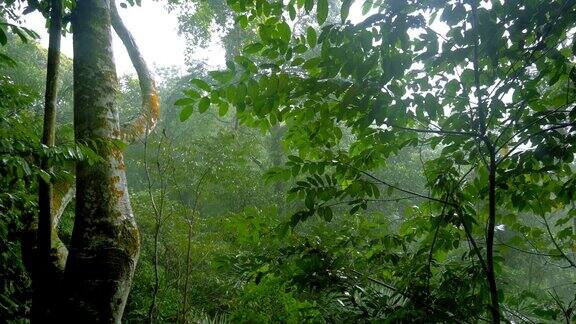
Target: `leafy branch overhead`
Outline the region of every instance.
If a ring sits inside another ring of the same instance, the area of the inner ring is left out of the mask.
[[[258,32],[258,41],[244,45],[242,54],[227,63],[227,70],[210,72],[211,82],[193,82],[193,87],[176,104],[182,106],[181,120],[187,120],[196,106],[201,113],[216,105],[223,115],[233,105],[244,124],[267,130],[279,124],[288,126],[285,144],[297,154],[281,169],[274,170],[270,177],[277,180],[293,178],[298,179],[290,194],[305,200],[304,209],[292,215],[292,226],[316,214],[329,222],[333,217],[333,207],[345,202],[353,215],[379,198],[382,190],[392,199],[403,193],[443,214],[448,210],[460,219],[453,223],[472,244],[474,256],[482,261],[490,295],[488,309],[494,322],[499,322],[502,314],[495,270],[499,263],[494,246],[496,226],[527,230],[521,218],[508,219],[504,215],[529,212],[549,217],[572,210],[574,148],[576,60],[575,27],[576,2],[568,1],[486,1],[364,1],[361,14],[350,17],[353,1],[345,1],[339,6],[340,18],[328,21],[329,1],[285,1],[228,1],[242,27]],[[436,153],[424,166],[428,192],[407,190],[400,185],[375,176],[372,172],[388,164],[389,158],[410,147],[427,147]],[[563,218],[562,241],[556,248],[562,261],[571,267],[574,257],[562,252],[573,250],[574,235],[567,218]],[[315,14],[318,25],[300,28],[295,22],[300,13]],[[483,247],[479,247],[475,240],[484,241]],[[550,240],[558,239],[550,232]]]

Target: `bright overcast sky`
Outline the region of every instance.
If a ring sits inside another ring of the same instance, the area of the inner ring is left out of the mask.
[[[185,59],[185,41],[177,32],[178,24],[176,14],[169,14],[160,2],[144,0],[141,7],[135,6],[124,9],[119,7],[119,11],[127,27],[132,33],[144,57],[151,68],[176,66],[183,71]],[[114,50],[118,73],[120,75],[135,73],[127,53],[118,37],[114,33]],[[45,20],[40,13],[36,12],[27,16],[27,26],[40,34],[41,38],[40,43],[46,48],[48,43],[48,37],[45,25]],[[200,50],[195,56],[213,66],[219,65],[224,57],[223,49],[217,46],[213,46],[207,49]],[[72,58],[72,38],[70,34],[62,40],[62,52]]]

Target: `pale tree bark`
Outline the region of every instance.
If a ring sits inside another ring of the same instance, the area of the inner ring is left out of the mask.
[[[126,185],[123,156],[115,141],[120,139],[119,119],[115,99],[117,88],[117,80],[112,48],[110,13],[110,3],[104,0],[80,0],[77,4],[72,22],[73,26],[74,72],[74,113],[75,137],[77,142],[92,145],[103,160],[91,166],[87,161],[79,161],[76,166],[76,206],[75,221],[64,278],[64,303],[61,316],[75,322],[88,321],[107,323],[120,321],[126,301],[140,246],[139,235],[129,201]]]
[[[138,76],[142,100],[141,113],[122,128],[121,136],[122,140],[128,143],[134,142],[135,140],[148,134],[156,127],[160,114],[160,109],[159,98],[155,83],[146,63],[141,54],[131,34],[123,23],[118,13],[114,0],[111,0],[111,18],[113,27],[116,33],[123,42]]]
[[[139,250],[139,235],[129,202],[122,153],[118,142],[123,141],[129,143],[153,130],[159,117],[159,101],[154,81],[132,37],[121,21],[113,2],[109,0],[79,0],[73,15],[74,45],[74,110],[75,136],[78,143],[90,145],[99,153],[103,162],[92,165],[87,161],[80,161],[76,166],[78,193],[74,183],[44,183],[44,187],[40,189],[41,215],[38,222],[31,222],[23,233],[22,250],[24,264],[33,277],[44,273],[43,281],[50,283],[50,287],[41,287],[40,291],[51,297],[49,302],[35,298],[33,321],[44,322],[59,318],[73,322],[120,322],[130,286]],[[115,105],[117,82],[110,36],[112,22],[127,49],[139,78],[142,95],[142,112],[122,129],[119,125],[118,111]],[[61,0],[52,0],[52,20],[58,24],[51,24],[47,79],[46,110],[43,144],[50,146],[54,144],[55,130],[56,88],[61,19],[53,16],[62,12]],[[60,219],[67,205],[77,195],[75,222],[70,250],[60,241],[57,230]],[[43,167],[48,170],[49,165],[43,162]]]
[[[165,181],[162,187],[160,206],[157,206],[152,193],[151,182],[147,160],[148,134],[156,127],[160,112],[159,99],[155,83],[145,61],[142,56],[131,34],[123,23],[116,6],[114,0],[111,0],[111,15],[112,25],[117,34],[125,46],[138,76],[142,100],[141,114],[124,126],[121,133],[122,140],[126,142],[131,143],[140,137],[144,138],[145,155],[144,159],[146,174],[148,181],[148,189],[155,215],[154,250],[154,275],[155,279],[152,300],[148,312],[148,322],[151,323],[155,321],[157,298],[159,291],[158,254],[159,241],[163,215],[164,200],[166,193],[166,186]],[[158,170],[161,174],[159,158],[161,144],[156,155]]]
[[[61,218],[68,204],[75,197],[75,184],[72,182],[57,182],[53,184],[52,199],[52,205],[51,209],[52,217],[51,241],[52,247],[50,253],[50,261],[48,265],[53,280],[60,281],[64,270],[68,252],[67,248],[58,236],[58,226]],[[38,223],[34,221],[28,224],[22,235],[22,254],[23,262],[28,272],[34,276],[35,269],[41,266],[47,266],[38,264],[40,262],[39,258],[38,247],[39,243],[37,239]],[[53,292],[50,293],[51,298],[54,298]]]
[[[74,112],[75,138],[78,143],[92,145],[102,159],[101,163],[91,164],[86,161],[79,161],[76,166],[76,209],[75,222],[64,277],[64,299],[60,316],[68,321],[83,322],[119,323],[125,306],[138,256],[140,244],[139,234],[129,200],[123,157],[119,142],[123,140],[129,141],[152,129],[156,122],[159,112],[158,99],[154,84],[146,67],[141,67],[143,60],[135,61],[134,54],[130,55],[141,79],[142,95],[146,102],[143,106],[144,113],[123,131],[119,124],[119,115],[115,100],[118,85],[112,49],[111,28],[113,18],[117,27],[123,27],[112,3],[108,0],[79,0],[72,21],[73,26],[74,70]],[[126,29],[116,29],[130,52],[139,53],[133,41],[127,44],[124,36],[130,36]],[[147,78],[143,83],[142,75]]]

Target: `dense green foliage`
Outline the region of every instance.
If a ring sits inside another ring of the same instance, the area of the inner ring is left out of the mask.
[[[341,21],[326,23],[328,4],[326,0],[281,2],[230,1],[231,8],[240,14],[237,20],[258,31],[259,41],[245,45],[243,55],[236,56],[225,71],[211,72],[212,82],[198,81],[178,104],[183,106],[181,117],[185,120],[193,108],[203,112],[212,104],[225,111],[228,105],[236,106],[244,123],[267,130],[280,122],[288,127],[284,143],[298,154],[290,156],[285,168],[273,169],[270,177],[277,180],[292,178],[297,180],[289,194],[305,201],[305,207],[291,216],[292,227],[314,216],[332,221],[335,205],[348,204],[352,215],[367,209],[373,200],[399,199],[402,194],[421,199],[411,212],[402,216],[403,223],[412,225],[411,231],[396,230],[404,249],[398,258],[384,261],[402,272],[376,271],[378,279],[393,284],[398,294],[408,299],[402,304],[409,320],[434,317],[440,320],[482,318],[488,311],[495,321],[499,316],[524,318],[524,306],[537,314],[547,314],[537,302],[557,303],[553,319],[571,321],[574,301],[573,290],[544,292],[524,285],[513,277],[522,276],[504,256],[512,249],[558,260],[559,282],[570,284],[574,268],[573,177],[573,119],[575,70],[574,61],[574,4],[568,1],[498,2],[379,1],[362,3],[363,21],[352,25],[347,19],[352,2],[346,1],[341,4]],[[428,192],[418,191],[390,177],[382,177],[374,173],[390,166],[390,158],[411,147],[432,151],[421,165]],[[309,26],[304,32],[290,26],[300,11],[315,13],[320,28]],[[343,139],[343,133],[352,133],[351,138]],[[401,268],[410,259],[409,268]]]
[[[0,306],[4,312],[0,318],[15,320],[23,318],[29,310],[31,293],[29,275],[25,268],[29,266],[30,259],[21,255],[20,244],[30,243],[23,240],[23,234],[36,222],[37,206],[37,183],[39,177],[70,181],[74,177],[71,173],[72,162],[82,159],[99,159],[87,146],[74,144],[72,136],[70,109],[71,96],[70,92],[63,91],[59,103],[62,110],[58,113],[58,120],[62,123],[59,129],[59,146],[52,148],[40,146],[40,139],[42,124],[43,73],[45,62],[46,51],[35,44],[15,39],[13,34],[9,34],[10,43],[2,48],[8,57],[21,59],[29,64],[0,64],[0,71],[3,75],[0,79],[0,170],[0,185],[2,189],[0,196],[0,233],[1,269]],[[43,156],[61,167],[51,174],[39,168],[39,161]],[[71,82],[71,61],[62,62],[65,72],[60,86],[65,89]],[[67,219],[60,224],[64,237],[70,238],[71,221]]]
[[[430,1],[227,0],[227,8],[222,1],[169,1],[167,7],[176,12],[190,52],[222,35],[227,58],[226,69],[212,71],[189,57],[189,72],[179,77],[170,69],[158,70],[162,115],[156,130],[125,150],[132,205],[140,227],[143,246],[124,317],[125,322],[344,323],[369,322],[491,322],[498,313],[504,322],[576,322],[576,183],[574,174],[576,83],[576,3],[572,1]],[[0,321],[23,321],[29,314],[31,287],[21,250],[21,234],[37,215],[37,178],[71,179],[74,159],[97,159],[87,147],[72,142],[70,103],[71,62],[63,60],[58,117],[58,145],[51,149],[40,147],[45,51],[31,41],[23,44],[18,38],[19,23],[0,26],[0,238]],[[130,76],[122,78],[118,101],[125,117],[139,108],[138,81]],[[61,238],[68,243],[72,220],[70,211],[61,219]],[[38,169],[38,158],[48,155],[56,167],[52,175]],[[0,7],[5,17],[15,14]]]

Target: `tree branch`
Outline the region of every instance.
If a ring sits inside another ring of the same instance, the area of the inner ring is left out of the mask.
[[[518,142],[509,150],[507,154],[501,157],[496,163],[498,164],[500,163],[507,158],[520,146],[528,141],[532,138],[540,134],[544,133],[548,131],[559,129],[576,125],[576,122],[572,122],[568,123],[563,123],[552,126],[548,128],[543,129],[537,132],[531,134],[524,139],[523,139]]]
[[[124,24],[119,14],[114,0],[111,0],[110,5],[112,26],[127,50],[133,65],[137,73],[141,90],[142,104],[141,110],[138,116],[122,127],[120,138],[130,144],[140,137],[151,132],[155,127],[160,115],[160,103],[157,89],[151,73],[136,44],[130,32]]]
[[[444,135],[468,136],[471,137],[478,137],[482,136],[480,134],[475,132],[457,131],[445,130],[441,129],[435,130],[431,129],[413,128],[401,126],[396,125],[385,122],[381,123],[392,128],[397,128],[401,130],[417,132],[418,133],[428,133]]]
[[[72,181],[62,182],[58,182],[54,184],[54,198],[52,207],[53,215],[53,228],[57,228],[60,221],[62,215],[70,201],[75,197],[76,189],[75,182],[73,179]]]
[[[548,234],[553,244],[556,248],[562,257],[568,262],[570,266],[576,268],[576,264],[572,259],[567,256],[557,242],[551,230],[547,220],[544,214],[541,215],[541,216],[543,220]]]
[[[517,136],[518,136],[524,131],[530,128],[530,127],[539,123],[550,116],[557,113],[569,113],[573,110],[561,110],[571,104],[567,104],[557,107],[556,109],[544,112],[543,114],[531,122],[525,125],[520,125],[519,130],[512,135],[498,147],[497,152],[504,147]],[[513,121],[505,127],[505,128],[498,137],[495,142],[496,144],[498,141],[505,132],[515,121]]]
[[[428,196],[398,187],[374,176],[366,171],[358,170],[361,174],[363,174],[376,181],[382,184],[397,190],[414,196],[429,200],[438,202],[443,204],[447,204],[452,206],[456,206],[451,203],[443,201],[443,200]]]
[[[371,27],[377,23],[379,23],[386,19],[388,17],[384,14],[380,13],[378,14],[374,14],[369,16],[369,17],[355,25],[355,27],[363,29]]]

